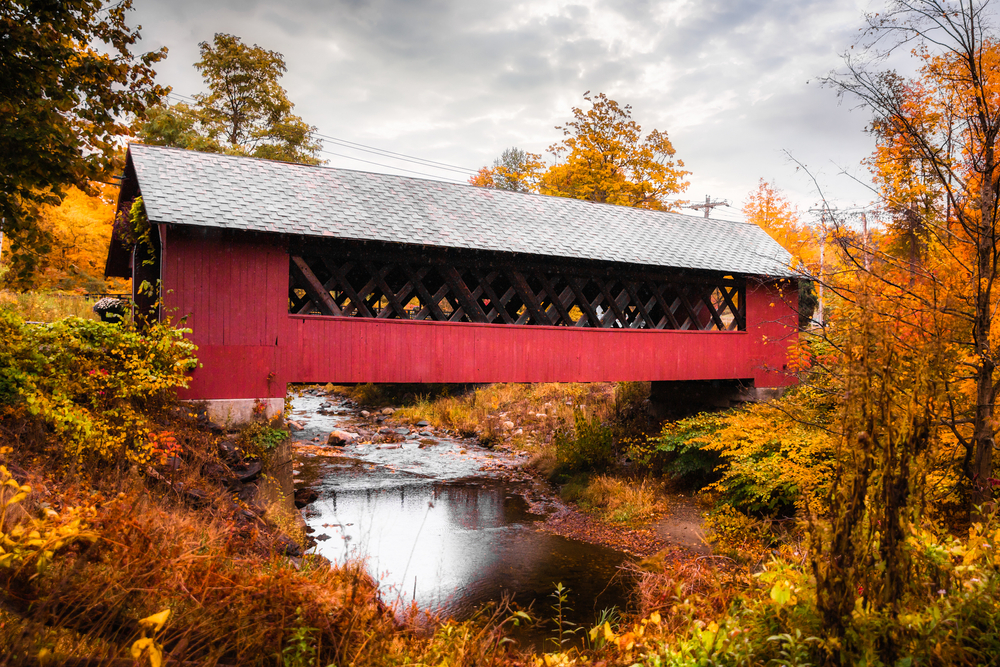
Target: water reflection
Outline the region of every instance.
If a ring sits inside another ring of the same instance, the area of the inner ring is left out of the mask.
[[[331,472],[321,490],[320,500],[309,508],[307,520],[317,533],[330,536],[319,543],[318,552],[333,561],[358,556],[365,558],[370,572],[379,579],[386,600],[415,601],[421,607],[461,618],[469,615],[477,606],[510,593],[521,606],[548,607],[548,597],[557,581],[570,588],[576,621],[591,622],[598,611],[609,606],[623,606],[626,594],[624,584],[614,576],[624,556],[614,551],[537,531],[532,525],[539,517],[530,514],[524,501],[509,484],[493,480],[445,484],[414,481],[367,489],[337,488],[338,472]]]

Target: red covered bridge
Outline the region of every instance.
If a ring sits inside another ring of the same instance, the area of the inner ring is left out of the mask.
[[[784,371],[787,348],[797,337],[797,292],[786,252],[756,225],[418,179],[139,145],[130,146],[118,208],[142,196],[152,228],[152,251],[116,232],[109,251],[106,274],[159,284],[162,306],[155,315],[185,321],[202,362],[183,398],[211,401],[213,412],[238,418],[260,398],[271,412],[279,411],[289,382],[539,382],[739,380],[752,387],[780,387],[794,382]],[[137,308],[148,309],[151,301],[136,293]]]

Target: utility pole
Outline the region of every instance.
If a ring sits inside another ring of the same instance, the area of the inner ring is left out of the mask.
[[[717,206],[730,206],[727,200],[720,200],[712,201],[709,195],[706,195],[704,204],[690,205],[687,208],[698,210],[704,209],[704,217],[709,219],[710,210]]]
[[[824,325],[824,278],[823,280],[824,267],[826,238],[827,234],[826,227],[826,212],[824,211],[822,215],[822,220],[821,225],[822,229],[821,233],[820,260],[818,287],[818,311],[816,320],[821,329]]]

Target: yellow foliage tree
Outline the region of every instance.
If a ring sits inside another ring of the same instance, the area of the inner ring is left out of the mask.
[[[573,120],[556,128],[562,130],[566,138],[547,149],[557,160],[541,177],[540,192],[546,194],[619,205],[660,210],[679,210],[681,203],[667,198],[684,191],[690,185],[684,179],[690,172],[683,170],[684,162],[674,158],[676,152],[666,133],[654,129],[643,138],[640,124],[631,119],[631,105],[622,106],[602,93],[593,98],[587,93],[583,98],[592,105],[588,111],[573,107]]]
[[[39,269],[26,287],[101,292],[109,288],[103,276],[106,256],[112,230],[116,189],[107,185],[96,185],[94,197],[77,188],[70,188],[64,200],[57,206],[45,206],[40,210],[39,225],[50,239],[49,243],[40,248]],[[115,282],[110,289],[114,291],[125,290],[125,285]]]
[[[818,247],[815,232],[800,220],[798,211],[772,182],[770,183],[761,178],[757,188],[749,193],[743,205],[743,212],[747,221],[757,225],[763,229],[793,256],[796,263],[811,265],[818,261]]]
[[[520,192],[537,192],[539,175],[543,166],[540,155],[512,147],[505,150],[499,158],[495,159],[492,167],[483,167],[467,181],[473,185],[494,189],[501,189]]]

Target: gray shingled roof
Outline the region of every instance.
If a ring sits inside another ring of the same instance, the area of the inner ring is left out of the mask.
[[[565,198],[520,193],[400,176],[328,168],[133,144],[130,152],[149,219],[154,222],[346,239],[392,242],[693,269],[776,276],[788,276],[789,254],[757,225],[595,203]]]

